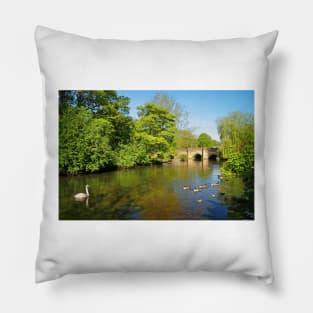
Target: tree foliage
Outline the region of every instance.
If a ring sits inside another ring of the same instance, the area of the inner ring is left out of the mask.
[[[109,144],[109,139],[112,132],[112,125],[102,118],[93,118],[92,114],[85,107],[76,108],[69,106],[64,109],[59,122],[59,167],[60,173],[67,174],[75,174],[83,172],[93,172],[106,169],[112,167],[114,163],[114,154]]]
[[[116,91],[68,90],[59,92],[59,170],[61,174],[73,174],[94,172],[107,170],[116,167],[127,167],[165,161],[169,159],[174,152],[175,146],[176,122],[176,116],[170,113],[168,109],[154,103],[149,103],[138,107],[138,120],[132,119],[129,115],[129,98],[118,96]]]
[[[234,112],[217,121],[218,130],[221,141],[220,149],[222,154],[222,157],[227,159],[224,169],[227,172],[237,174],[243,178],[245,183],[251,187],[253,186],[254,174],[254,120],[253,115],[249,113]]]
[[[147,154],[150,160],[157,161],[170,158],[170,155],[174,155],[174,142],[176,130],[175,115],[170,113],[167,109],[160,106],[154,103],[147,103],[144,105],[137,107],[139,119],[135,125],[135,136],[136,140],[145,146]]]
[[[197,141],[197,146],[200,147],[204,147],[209,148],[213,146],[214,145],[213,142],[212,137],[205,133],[201,133],[198,138]]]
[[[119,167],[123,168],[132,167],[138,165],[150,164],[150,160],[148,156],[144,145],[141,143],[135,141],[128,144],[125,144],[121,145],[117,154],[117,158],[116,165]]]
[[[254,119],[253,114],[249,113],[233,112],[227,116],[218,120],[217,125],[218,132],[221,140],[221,145],[222,155],[226,158],[228,158],[229,154],[234,151],[241,153],[246,145],[254,145]]]
[[[198,146],[197,145],[197,139],[195,135],[193,134],[192,130],[188,129],[178,129],[176,133],[176,147],[179,149],[185,149]]]

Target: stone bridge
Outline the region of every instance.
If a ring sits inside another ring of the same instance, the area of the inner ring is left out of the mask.
[[[217,158],[218,156],[218,149],[217,147],[209,148],[200,148],[177,149],[176,152],[175,158],[181,159],[180,158],[180,156],[185,155],[186,155],[188,159],[199,160],[212,160]]]

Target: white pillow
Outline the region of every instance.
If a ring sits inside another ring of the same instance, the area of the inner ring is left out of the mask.
[[[264,279],[269,284],[272,280],[272,272],[266,219],[264,187],[264,105],[266,90],[268,63],[268,57],[274,46],[277,36],[277,31],[252,38],[205,41],[201,42],[193,41],[156,40],[138,41],[90,39],[38,26],[35,35],[44,87],[46,103],[46,115],[45,119],[48,157],[45,175],[45,190],[39,249],[36,265],[36,283],[58,278],[67,274],[112,271],[229,271],[242,273]],[[174,220],[168,221],[156,220],[128,221],[108,220],[59,220],[58,199],[59,195],[58,182],[58,90],[250,90],[254,90],[255,146],[255,203],[253,220]]]

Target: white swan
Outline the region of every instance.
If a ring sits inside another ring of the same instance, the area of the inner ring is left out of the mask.
[[[91,187],[88,185],[85,186],[86,192],[87,193],[78,193],[74,195],[74,198],[77,200],[83,200],[89,197],[89,194],[88,187]]]

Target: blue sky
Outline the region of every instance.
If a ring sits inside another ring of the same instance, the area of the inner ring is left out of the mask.
[[[254,90],[119,90],[118,95],[130,97],[130,115],[137,118],[137,111],[136,107],[152,100],[153,96],[157,93],[167,94],[175,98],[177,102],[181,104],[188,113],[189,128],[192,128],[197,135],[203,132],[207,133],[217,140],[219,139],[216,127],[216,120],[227,115],[229,113],[236,111],[254,113]]]

